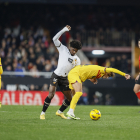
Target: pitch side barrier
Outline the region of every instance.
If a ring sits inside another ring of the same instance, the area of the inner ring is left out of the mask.
[[[94,95],[97,93],[102,93],[96,95],[101,95],[101,99],[102,101],[98,104],[105,104],[106,102],[106,95],[109,95],[113,97],[114,99],[114,105],[137,105],[138,103],[137,97],[136,96],[133,91],[134,83],[135,85],[135,79],[125,80],[125,78],[121,76],[117,76],[117,77],[110,79],[98,79],[98,84],[95,85],[93,84],[88,80],[86,80],[83,84],[83,86],[87,89],[87,93],[88,103],[91,104],[92,104],[94,99]],[[33,105],[37,103],[35,102],[39,102],[38,104],[40,105],[43,101],[42,102],[38,101],[36,101],[37,97],[37,96],[40,98],[39,94],[40,95],[44,95],[42,94],[46,92],[42,92],[38,91],[34,93],[40,93],[36,95],[36,96],[29,91],[30,93],[28,99],[29,97],[29,101],[26,97],[28,92],[27,90],[29,90],[29,85],[31,85],[31,84],[39,86],[41,88],[45,84],[50,84],[50,79],[51,73],[49,73],[47,79],[45,76],[47,75],[41,75],[37,78],[34,77],[28,74],[29,75],[19,76],[19,73],[8,75],[7,76],[5,72],[4,73],[2,76],[2,81],[3,81],[6,88],[6,90],[8,90],[8,93],[5,95],[4,102],[3,104],[12,104],[16,103],[20,104],[31,104]],[[16,91],[15,92],[17,84],[20,88],[21,92],[20,93]],[[26,101],[21,103],[21,100],[24,100],[23,98],[25,98],[25,100]],[[5,99],[9,101],[6,103],[5,103]],[[59,87],[56,91],[60,91]],[[22,92],[22,91],[26,91],[26,93]],[[14,92],[9,92],[12,90]],[[15,95],[17,94],[18,96],[16,97]],[[44,94],[46,97],[47,95]],[[41,99],[43,99],[42,96]],[[47,73],[42,73],[45,74]]]
[[[49,92],[47,91],[12,91],[2,90],[0,91],[1,97],[1,101],[2,105],[43,105],[44,103],[45,98],[48,96]],[[60,92],[56,92],[54,97],[51,102],[51,105],[62,105],[64,99],[64,95]]]

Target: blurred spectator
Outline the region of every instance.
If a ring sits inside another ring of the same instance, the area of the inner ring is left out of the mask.
[[[38,91],[39,90],[39,86],[37,85],[35,85],[35,90]]]
[[[110,65],[113,69],[114,68],[116,67],[115,58],[116,57],[111,57],[110,60]]]
[[[15,91],[21,91],[21,89],[19,85],[19,84],[14,85],[16,86],[15,89]]]
[[[28,66],[28,70],[31,70],[33,67],[34,66],[33,63],[29,62]]]
[[[93,65],[98,65],[97,58],[95,58],[91,60],[90,63]]]
[[[34,91],[35,89],[35,87],[32,83],[29,88],[29,90]]]
[[[41,87],[41,91],[48,91],[48,84],[44,84],[42,88]]]
[[[1,81],[1,90],[5,90],[6,88],[3,81]]]
[[[38,66],[34,65],[33,66],[30,70],[31,73],[32,71],[32,75],[34,78],[38,78],[39,76],[38,69],[37,71],[37,67]]]
[[[120,70],[121,70],[121,57],[119,56],[117,56],[116,61],[116,68]]]
[[[52,70],[52,66],[53,65],[50,64],[46,65],[44,70],[42,71],[45,72],[50,72],[54,70]]]
[[[131,62],[132,64],[131,59],[129,59],[127,60],[128,66],[127,67],[128,73],[131,73],[131,66],[132,68]]]
[[[108,59],[106,59],[105,63],[105,67],[110,67],[111,63],[110,65],[110,60]]]
[[[105,97],[105,105],[114,105],[115,103],[114,97],[112,95],[108,94],[106,94]]]
[[[17,64],[17,67],[15,68],[15,72],[22,72],[23,74],[23,70],[21,64]],[[16,76],[24,77],[24,75],[22,74],[18,75],[18,73]]]
[[[93,100],[91,104],[96,105],[101,105],[102,103],[102,99],[103,101],[102,97],[102,93],[101,93],[97,91],[96,91],[94,95],[93,96]]]
[[[4,71],[10,71],[8,72],[12,71],[12,67],[9,65],[7,66],[6,67]]]
[[[2,59],[5,55],[4,49],[2,47],[0,50],[0,56]]]
[[[121,66],[121,70],[126,73],[127,73],[128,69],[127,66],[128,68],[128,63],[126,55],[122,55],[122,57],[121,64],[122,62]]]

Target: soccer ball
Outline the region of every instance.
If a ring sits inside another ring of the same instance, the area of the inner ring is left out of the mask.
[[[101,114],[99,110],[95,109],[94,109],[90,111],[90,115],[89,113],[91,119],[94,120],[99,120],[101,116]]]

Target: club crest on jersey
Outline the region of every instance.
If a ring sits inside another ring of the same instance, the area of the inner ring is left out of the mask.
[[[72,63],[72,64],[76,66],[77,64],[77,58],[75,58]]]
[[[69,58],[68,59],[68,60],[71,64],[73,61],[73,59]]]
[[[53,79],[53,84],[55,84],[56,83],[58,79],[53,78],[55,79]]]

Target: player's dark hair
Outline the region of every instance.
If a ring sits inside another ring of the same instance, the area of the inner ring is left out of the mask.
[[[137,40],[140,41],[140,39]]]
[[[81,42],[77,40],[74,40],[70,42],[70,47],[75,48],[79,50],[83,47],[82,46]]]

